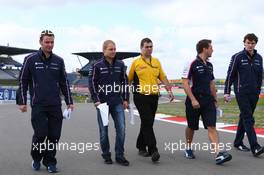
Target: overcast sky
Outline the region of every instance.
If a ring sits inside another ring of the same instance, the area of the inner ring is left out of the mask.
[[[158,57],[169,79],[173,79],[180,78],[185,64],[196,57],[195,45],[199,39],[212,39],[214,51],[211,61],[214,65],[215,78],[225,78],[230,58],[235,53],[243,49],[243,38],[246,33],[254,33],[260,38],[256,48],[261,55],[264,48],[264,1],[258,0],[198,0],[137,0],[132,1],[124,0],[119,0],[115,1],[109,0],[98,0],[94,1],[88,0],[77,0],[73,1],[65,0],[7,0],[0,0],[0,45],[6,45],[34,49],[38,49],[39,45],[38,41],[40,32],[45,29],[52,30],[55,34],[55,43],[54,52],[64,58],[67,70],[69,72],[81,67],[76,56],[72,55],[73,52],[101,51],[101,45],[104,40],[111,39],[115,41],[117,46],[117,51],[139,51],[139,45],[141,38],[148,37],[153,40],[154,48],[153,56]],[[22,62],[24,56],[17,56],[15,59]],[[87,63],[87,59],[81,59],[83,66]],[[131,61],[129,60],[125,62],[129,66]]]

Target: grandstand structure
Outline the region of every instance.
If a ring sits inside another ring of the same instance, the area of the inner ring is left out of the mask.
[[[73,53],[74,55],[81,56],[89,60],[89,62],[79,70],[76,71],[76,73],[69,73],[68,75],[68,79],[71,85],[73,93],[74,92],[83,92],[88,93],[88,76],[89,70],[92,64],[97,60],[103,57],[103,53],[101,52],[82,52],[78,53]],[[136,52],[116,52],[116,59],[118,59],[122,60],[140,55],[140,53]]]
[[[103,53],[101,52],[81,52],[79,53],[73,53],[74,55],[81,56],[89,60],[89,62],[83,67],[79,70],[79,73],[83,76],[88,76],[89,69],[94,62],[99,59],[103,57]],[[122,60],[140,55],[140,53],[136,52],[116,52],[116,59],[118,59]]]
[[[8,85],[11,86],[17,85],[17,82],[20,70],[22,66],[22,64],[16,61],[11,57],[13,56],[26,54],[30,53],[38,51],[37,50],[21,48],[5,46],[0,46],[0,86]]]
[[[68,73],[67,74],[67,78],[69,82],[71,89],[73,93],[84,94],[88,94],[88,77],[83,76],[79,73],[79,69],[76,69],[76,72]]]

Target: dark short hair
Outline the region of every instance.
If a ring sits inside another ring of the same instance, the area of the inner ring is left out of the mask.
[[[203,39],[199,41],[196,45],[196,49],[198,54],[202,53],[203,49],[203,48],[207,48],[205,49],[209,48],[209,44],[213,43],[212,42],[211,40],[207,39]]]
[[[140,48],[143,48],[145,42],[146,43],[152,43],[152,40],[148,38],[143,38],[140,43]]]
[[[257,44],[258,40],[258,37],[253,33],[248,33],[248,34],[244,36],[244,38],[243,42],[244,42],[248,39],[250,41],[255,41]]]
[[[55,36],[52,31],[48,30],[43,30],[40,35],[40,40],[42,41],[44,36],[48,36],[53,37]]]

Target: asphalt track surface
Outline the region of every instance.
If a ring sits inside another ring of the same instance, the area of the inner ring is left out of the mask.
[[[190,160],[183,157],[183,151],[178,150],[173,152],[165,146],[174,143],[174,146],[184,140],[184,132],[185,126],[159,121],[155,121],[155,131],[161,158],[159,163],[153,164],[149,158],[140,157],[137,153],[135,146],[140,124],[139,118],[136,116],[135,125],[131,125],[127,119],[126,132],[125,155],[130,162],[130,166],[126,168],[115,163],[111,165],[105,165],[100,155],[101,153],[98,147],[99,132],[96,117],[96,110],[92,104],[75,104],[75,109],[70,120],[64,121],[63,125],[62,136],[60,142],[68,143],[68,150],[60,150],[57,154],[59,174],[68,175],[101,175],[105,174],[110,175],[162,175],[160,174],[169,175],[227,175],[263,175],[264,156],[257,158],[253,157],[251,153],[245,153],[237,151],[232,148],[229,152],[233,155],[233,160],[221,166],[215,165],[214,156],[207,151],[201,150],[195,151],[196,159]],[[20,113],[16,105],[8,104],[0,105],[0,138],[1,142],[0,151],[0,175],[14,175],[49,174],[42,165],[40,172],[35,172],[31,170],[31,161],[30,152],[31,140],[33,131],[31,127],[30,118],[30,110],[26,113]],[[207,133],[205,129],[201,129],[195,133],[194,142],[202,145],[208,142]],[[109,130],[109,137],[111,144],[112,158],[114,161],[114,151],[115,131],[112,119],[110,119]],[[234,134],[230,133],[219,132],[221,141],[225,144],[231,144],[234,138]],[[258,138],[260,144],[264,145],[264,139]],[[87,149],[83,149],[83,144],[87,144]]]

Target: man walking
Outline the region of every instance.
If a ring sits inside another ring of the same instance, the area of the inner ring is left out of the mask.
[[[32,109],[31,116],[31,121],[34,132],[31,148],[32,164],[32,170],[38,171],[41,165],[40,162],[42,161],[43,165],[47,167],[48,172],[55,173],[58,171],[56,166],[57,162],[55,157],[56,153],[56,145],[60,138],[63,118],[61,108],[61,104],[60,91],[64,95],[67,108],[73,109],[73,103],[65,69],[65,67],[63,59],[52,52],[54,45],[54,35],[50,30],[45,30],[41,32],[39,43],[40,43],[41,47],[37,52],[30,55],[25,58],[19,77],[19,88],[18,92],[17,103],[21,112],[27,112],[27,92],[29,86],[30,100],[30,104]]]
[[[139,134],[137,140],[137,147],[139,151],[139,155],[146,157],[151,156],[152,161],[155,162],[159,161],[160,155],[158,151],[156,140],[153,128],[155,117],[156,111],[158,106],[159,92],[159,87],[158,82],[159,80],[164,84],[169,96],[170,100],[174,98],[167,78],[158,59],[152,56],[153,46],[152,42],[149,38],[145,38],[141,40],[140,46],[141,50],[141,54],[138,58],[134,60],[131,66],[128,77],[129,83],[130,85],[133,81],[134,102],[139,113],[141,121],[141,125]]]
[[[125,129],[125,118],[124,109],[128,108],[129,92],[126,72],[126,68],[122,60],[116,60],[116,47],[115,43],[111,40],[106,40],[103,44],[103,54],[102,58],[95,62],[92,68],[89,73],[89,88],[91,95],[93,101],[96,107],[103,103],[107,103],[109,107],[109,112],[113,118],[116,130],[115,157],[117,163],[128,167],[129,163],[124,156]],[[113,162],[111,158],[110,146],[108,136],[108,126],[104,126],[101,113],[97,107],[97,117],[99,126],[100,136],[100,143],[102,151],[102,156],[106,164],[112,164]]]
[[[219,149],[219,141],[218,134],[216,128],[216,114],[217,98],[215,85],[213,71],[213,65],[208,60],[212,55],[213,51],[212,44],[211,40],[203,39],[198,42],[196,46],[197,54],[196,58],[191,64],[187,65],[184,70],[182,78],[183,80],[183,87],[187,96],[185,103],[186,109],[187,125],[185,132],[187,147],[185,151],[185,157],[189,159],[194,159],[195,155],[193,154],[192,145],[194,131],[199,129],[199,119],[201,115],[204,126],[208,131],[208,136],[213,148],[213,152],[215,153],[215,160],[217,165],[223,164],[223,163],[232,159],[232,156],[225,151],[221,152]]]
[[[236,137],[234,141],[234,147],[241,151],[251,151],[254,156],[258,156],[264,153],[264,147],[259,145],[257,141],[256,133],[254,127],[255,120],[253,116],[259,97],[261,91],[263,71],[263,61],[261,55],[259,55],[255,49],[258,39],[256,35],[252,33],[248,33],[244,38],[244,44],[245,48],[241,51],[232,56],[230,64],[228,69],[227,76],[225,83],[224,97],[226,102],[229,102],[231,99],[230,95],[231,91],[231,85],[234,84],[234,90],[236,97],[237,102],[240,110],[239,121],[237,129]],[[250,146],[249,149],[243,142],[244,135],[246,132]]]

